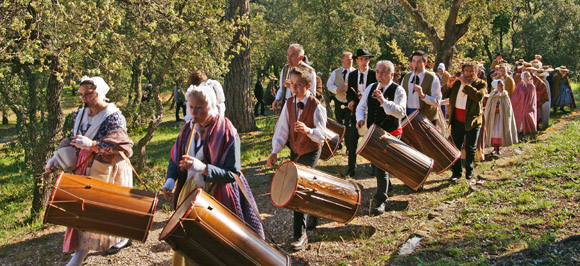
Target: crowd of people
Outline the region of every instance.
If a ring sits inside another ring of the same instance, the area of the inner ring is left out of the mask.
[[[399,140],[404,133],[401,120],[416,111],[426,118],[442,131],[460,149],[465,149],[465,171],[460,160],[452,165],[451,181],[455,181],[464,176],[467,180],[473,177],[477,151],[483,147],[493,147],[493,153],[499,155],[500,149],[526,139],[540,128],[547,128],[550,110],[576,109],[566,66],[554,68],[542,64],[540,56],[530,62],[516,61],[514,70],[499,54],[491,64],[491,71],[486,72],[481,62],[462,62],[457,72],[451,75],[444,64],[438,64],[436,73],[428,70],[429,58],[424,51],[414,51],[409,58],[409,71],[404,73],[401,66],[395,66],[390,60],[379,60],[372,69],[370,62],[374,56],[366,49],[359,49],[354,53],[344,51],[340,57],[341,67],[333,70],[326,84],[334,103],[334,116],[346,129],[345,145],[348,158],[347,176],[354,177],[357,172],[357,145],[363,129],[375,125]],[[176,120],[179,120],[179,111],[185,109],[185,123],[179,133],[169,155],[166,180],[162,188],[163,196],[173,200],[174,208],[182,204],[191,190],[202,188],[248,225],[255,232],[264,239],[264,230],[258,214],[249,207],[256,205],[248,183],[241,171],[241,143],[236,129],[225,115],[225,98],[221,84],[217,80],[208,79],[202,71],[195,71],[189,76],[187,92],[182,93],[177,82],[173,88],[176,101]],[[264,78],[259,78],[254,90],[257,102],[253,113],[264,115],[265,102],[281,110],[272,138],[272,151],[266,162],[268,167],[275,167],[279,153],[287,146],[290,150],[290,160],[313,168],[317,166],[325,136],[326,128],[328,100],[322,97],[322,81],[305,57],[304,48],[299,44],[291,44],[287,51],[287,64],[283,66],[278,79],[272,75],[265,91],[263,86]],[[77,112],[72,136],[63,140],[59,147],[75,147],[78,158],[75,173],[79,175],[96,176],[103,181],[124,186],[132,186],[132,174],[127,161],[120,158],[119,152],[131,157],[133,143],[127,134],[125,120],[118,108],[105,97],[110,88],[101,77],[86,78],[82,80],[79,90],[81,100],[85,106]],[[69,228],[65,236],[63,251],[77,250],[68,265],[80,265],[90,250],[116,250],[131,244],[127,239],[119,239]],[[378,183],[370,213],[377,216],[385,212],[391,183],[389,173],[374,165],[372,169]],[[307,230],[317,226],[317,218],[295,211],[293,221],[293,242],[289,245],[296,251],[306,248],[308,241]],[[175,251],[173,265],[183,265],[191,263]],[[45,167],[47,172],[53,172],[59,164],[54,156]]]

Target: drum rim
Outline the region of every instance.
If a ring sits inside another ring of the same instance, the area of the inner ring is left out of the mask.
[[[433,170],[435,161],[432,158],[428,157],[431,159],[431,163],[429,171],[425,176],[425,177],[422,182],[415,187],[416,188],[410,187],[414,190],[417,191],[426,181],[432,172]]]
[[[175,217],[177,217],[177,212],[181,207],[184,204],[188,202],[191,204],[181,217],[179,217],[179,220],[188,215],[191,211],[194,205],[193,203],[197,200],[197,198],[201,192],[199,191],[203,188],[199,187],[190,192],[182,203],[174,210],[172,215],[171,216],[166,222],[165,226],[164,227],[160,233],[159,238],[160,241],[165,241],[175,230],[180,223],[179,222],[174,225],[165,235],[163,233],[169,224],[170,221]],[[191,202],[186,199],[189,199],[195,192],[197,194],[196,195]]]
[[[338,150],[338,148],[342,142],[344,137],[344,134],[340,135],[337,134],[340,138],[338,142],[337,141],[338,145],[335,146],[334,149],[331,150],[331,153],[329,157],[325,159],[321,158],[319,158],[325,161],[327,161],[329,160],[333,157],[334,157]],[[327,142],[325,141],[322,146],[323,149],[326,144],[327,146]]]
[[[359,211],[362,204],[362,192],[359,188],[357,183],[353,180],[348,180],[357,188],[358,198],[358,202],[357,207],[352,217],[348,218],[350,219],[343,223],[346,224],[348,224],[349,223],[357,217]]]
[[[410,116],[406,116],[406,121],[404,121],[403,125],[401,127],[403,128],[410,123],[410,121],[416,117],[420,110],[418,108],[417,110],[413,111]]]
[[[297,178],[295,185],[294,183],[294,188],[292,193],[288,200],[283,204],[279,205],[274,202],[272,191],[273,186],[274,182],[274,177],[275,179],[276,175],[282,166],[288,163],[291,163],[295,169],[296,167],[297,169],[296,163],[292,161],[286,161],[279,165],[272,179],[270,191],[270,196],[272,204],[277,207],[283,207],[287,205],[293,198],[296,193],[297,188],[298,184],[298,180]]]
[[[152,225],[154,221],[154,217],[157,207],[159,199],[158,198],[159,192],[156,192],[155,195],[154,200],[152,205],[150,221],[146,231],[146,233],[143,238],[142,242],[145,243],[148,237],[151,230]]]
[[[52,190],[51,195],[48,201],[47,207],[44,214],[43,220],[43,224],[46,224],[47,222],[48,213],[49,213],[52,208],[50,203],[54,200],[54,197],[56,193],[56,189],[57,189],[61,179],[64,174],[67,174],[62,170],[61,170],[55,181],[55,183]]]
[[[368,127],[367,134],[365,134],[365,138],[362,146],[360,142],[357,148],[356,154],[359,155],[366,146],[367,145],[371,135],[374,133],[376,126],[377,125],[373,123],[369,129]]]
[[[436,174],[440,174],[446,171],[454,165],[461,157],[461,151],[458,151],[457,155],[455,159],[454,161],[453,159],[453,162],[449,164],[446,168],[436,173]]]

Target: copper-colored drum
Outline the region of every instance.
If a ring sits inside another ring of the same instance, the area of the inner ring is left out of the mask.
[[[357,153],[365,158],[378,167],[404,182],[408,186],[417,191],[426,180],[432,170],[434,163],[432,159],[414,149],[395,137],[386,132],[381,128],[373,124],[366,133],[359,144],[357,149]]]
[[[56,180],[44,217],[44,222],[76,228],[80,230],[99,233],[128,238],[145,242],[149,233],[158,201],[156,193],[121,186],[93,179],[89,177],[73,175],[61,172]]]
[[[321,152],[320,159],[326,161],[333,157],[341,143],[345,135],[345,127],[336,121],[329,118],[328,117],[326,125],[326,141],[323,143]]]
[[[425,154],[434,160],[434,165],[433,170],[437,173],[443,172],[453,165],[461,156],[461,152],[441,134],[431,122],[423,116],[416,110],[409,116],[402,121],[404,132],[401,139],[410,146]]]
[[[287,160],[277,170],[273,178],[271,186],[271,200],[276,207],[284,207],[296,211],[312,215],[318,217],[342,223],[348,223],[356,216],[361,204],[361,193],[357,185],[353,182],[338,178],[324,172],[302,165]]]
[[[165,241],[186,258],[199,265],[290,265],[290,258],[274,248],[266,242],[229,210],[200,188],[190,193],[184,202],[178,207],[161,232],[159,239]]]

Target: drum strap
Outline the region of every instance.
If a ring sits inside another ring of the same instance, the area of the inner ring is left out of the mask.
[[[238,186],[241,190],[244,196],[252,208],[252,209],[257,216],[260,217],[260,214],[254,201],[250,200],[249,194],[248,193],[243,183],[242,183],[238,174],[232,172],[232,174]],[[273,244],[276,249],[285,254],[287,254],[287,252],[281,248],[280,248],[278,243],[274,240],[271,233],[267,230],[265,226],[263,228],[265,233]]]
[[[132,169],[136,176],[137,176],[141,183],[145,188],[145,189],[149,191],[148,187],[146,185],[143,180],[137,172],[135,168],[133,166],[129,159],[125,154],[124,152],[119,152],[119,153],[123,159],[127,162]]]

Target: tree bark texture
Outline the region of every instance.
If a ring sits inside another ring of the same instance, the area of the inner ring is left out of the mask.
[[[31,214],[33,218],[47,205],[51,190],[54,174],[45,174],[44,169],[45,164],[51,156],[55,145],[60,136],[61,131],[64,123],[64,115],[62,109],[60,98],[64,85],[63,81],[59,79],[59,75],[63,74],[58,57],[55,56],[51,58],[50,69],[51,73],[48,81],[45,101],[46,115],[46,120],[38,124],[28,124],[28,128],[37,128],[41,130],[30,131],[38,135],[29,135],[29,143],[33,145],[24,149],[30,150],[29,163],[34,175],[34,187]]]
[[[464,36],[468,29],[471,20],[471,16],[469,16],[461,23],[457,24],[457,19],[460,8],[464,0],[454,0],[451,6],[448,17],[445,24],[445,31],[443,38],[441,38],[432,24],[426,20],[422,12],[418,8],[417,4],[413,1],[405,0],[400,0],[400,3],[403,7],[413,18],[417,24],[423,31],[433,45],[436,51],[435,63],[434,66],[437,67],[439,63],[443,62],[448,68],[456,50],[455,45],[460,38]]]
[[[229,71],[224,78],[224,92],[226,99],[226,115],[232,122],[239,132],[247,132],[257,130],[253,110],[253,106],[251,98],[251,93],[252,89],[250,75],[250,44],[243,39],[249,39],[250,29],[249,24],[245,24],[236,32],[228,55],[234,55],[229,67]],[[231,0],[226,13],[226,19],[231,20],[235,20],[237,16],[249,18],[249,0]],[[242,45],[239,54],[232,50],[239,45]]]

